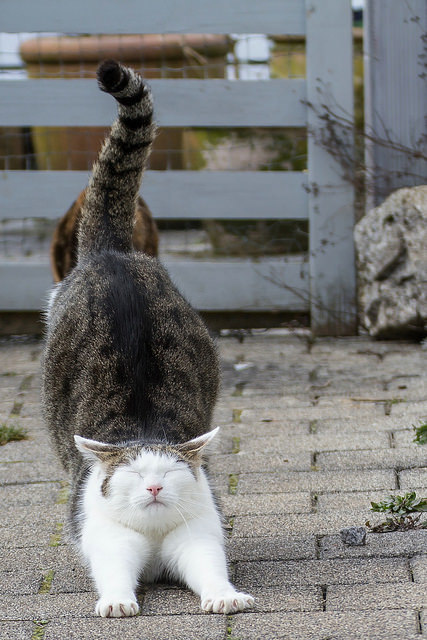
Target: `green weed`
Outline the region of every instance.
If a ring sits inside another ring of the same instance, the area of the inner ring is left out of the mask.
[[[423,444],[427,444],[427,422],[423,422],[418,426],[413,424],[413,428],[415,432],[415,437],[413,441],[414,442],[421,445]]]
[[[5,423],[0,423],[0,447],[12,441],[20,441],[28,438],[27,432],[24,428],[14,425],[8,425]]]
[[[378,532],[403,531],[413,529],[423,529],[427,528],[427,520],[420,521],[423,513],[427,512],[427,498],[418,498],[415,492],[409,492],[404,495],[390,496],[381,502],[377,503],[371,501],[371,511],[388,514],[384,522],[377,525],[371,525],[368,520],[365,525],[374,532]]]

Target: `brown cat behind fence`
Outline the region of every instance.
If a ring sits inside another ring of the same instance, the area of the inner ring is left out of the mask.
[[[50,259],[54,282],[59,282],[77,265],[78,230],[83,206],[85,201],[86,193],[86,188],[80,194],[57,224],[52,239],[50,251]],[[135,250],[141,251],[156,258],[158,254],[158,230],[149,207],[139,195],[135,207],[135,222],[133,232],[133,245]]]

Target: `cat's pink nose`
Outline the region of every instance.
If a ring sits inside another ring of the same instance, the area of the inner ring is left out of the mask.
[[[148,491],[155,497],[156,497],[163,487],[159,485],[152,485],[148,487],[147,486],[147,491]]]

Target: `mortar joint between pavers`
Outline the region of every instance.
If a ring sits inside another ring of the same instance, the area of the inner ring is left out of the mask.
[[[232,411],[232,422],[235,424],[241,423],[241,415],[243,411],[242,409],[237,409],[233,408]]]
[[[24,403],[21,394],[20,398],[15,400],[12,408],[10,412],[10,417],[16,417],[20,415],[22,408]]]
[[[310,470],[313,471],[319,471],[319,468],[317,464],[317,460],[318,454],[320,452],[315,451],[310,453]]]
[[[394,469],[395,481],[395,489],[397,490],[401,490],[400,474],[401,468],[396,468]]]
[[[318,499],[319,495],[318,492],[311,491],[310,494],[310,500],[311,508],[310,512],[314,514],[317,513],[318,507]]]
[[[320,560],[322,555],[321,548],[321,542],[324,536],[325,535],[320,534],[316,534],[314,537],[315,549],[315,556],[317,560]]]
[[[233,397],[240,397],[243,395],[243,391],[247,383],[245,380],[244,382],[240,382],[236,383],[235,388],[231,395]]]
[[[316,434],[318,431],[318,419],[314,419],[309,421],[309,425],[308,428],[309,434]]]
[[[233,531],[235,519],[235,515],[229,516],[228,521],[224,524],[224,528],[229,539],[230,538],[231,538],[233,534]]]
[[[423,635],[423,624],[421,614],[421,610],[416,610],[416,626],[417,630],[416,632],[421,635]]]
[[[43,640],[44,637],[46,632],[46,628],[50,621],[51,620],[33,620],[34,626],[31,638],[31,640]]]
[[[394,449],[396,448],[396,444],[395,435],[393,431],[386,431],[387,437],[388,435],[389,444],[390,448]]]
[[[241,437],[239,436],[233,436],[232,439],[232,445],[231,452],[232,454],[236,454],[240,453],[240,447]]]
[[[51,569],[46,572],[41,581],[40,586],[38,592],[38,594],[49,594],[51,590],[53,580],[54,576],[54,571],[55,570]]]
[[[31,385],[31,383],[34,377],[34,374],[29,374],[24,377],[19,387],[19,392],[25,391],[29,389]]]
[[[327,597],[327,586],[326,584],[322,584],[321,586],[320,584],[322,596],[322,611],[326,611]]]
[[[70,493],[70,483],[67,481],[61,481],[60,486],[56,500],[56,504],[59,505],[63,504],[67,504],[69,499]]]
[[[64,524],[60,522],[57,522],[55,526],[55,530],[51,535],[49,543],[50,548],[51,547],[57,547],[60,545],[63,531],[64,527]]]
[[[228,494],[230,495],[234,495],[237,493],[238,487],[239,478],[239,474],[235,473],[231,473],[229,474],[228,487]]]
[[[231,615],[227,615],[226,618],[227,624],[226,631],[225,640],[240,640],[240,639],[233,635],[233,616]]]

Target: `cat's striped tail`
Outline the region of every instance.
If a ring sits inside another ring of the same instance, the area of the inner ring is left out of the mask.
[[[132,70],[113,60],[102,62],[97,71],[98,84],[101,90],[111,94],[118,101],[118,115],[94,165],[86,195],[79,232],[79,260],[89,254],[105,250],[130,251],[132,246],[132,237],[135,209],[135,202],[156,130],[153,120],[153,109],[151,92],[141,77]]]

